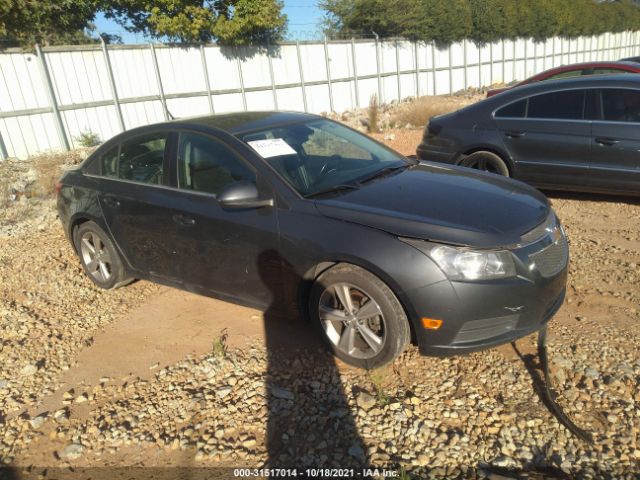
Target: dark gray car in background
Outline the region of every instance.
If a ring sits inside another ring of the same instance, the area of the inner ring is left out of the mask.
[[[640,195],[640,75],[607,75],[545,82],[518,87],[449,114],[433,117],[426,127],[421,144],[417,147],[417,157],[421,159],[460,165],[516,178],[541,188],[633,195]]]

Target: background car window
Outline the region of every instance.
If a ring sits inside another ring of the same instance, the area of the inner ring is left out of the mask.
[[[593,74],[616,74],[633,73],[626,70],[617,69],[613,68],[597,68],[593,70]]]
[[[256,179],[255,174],[235,153],[223,144],[211,138],[196,134],[186,133],[181,133],[178,152],[178,179],[180,188],[213,194],[217,194],[227,185],[240,181],[250,181],[255,183]]]
[[[551,76],[546,79],[549,80],[555,80],[559,79],[577,77],[582,75],[583,74],[583,70],[581,69],[577,69],[579,70],[572,70],[559,73]]]
[[[163,184],[163,164],[166,141],[166,133],[155,133],[139,137],[123,143],[120,148],[120,153],[118,159],[118,178],[150,184]]]
[[[602,96],[603,118],[608,121],[631,122],[640,122],[640,91],[636,90],[622,89],[603,89]]]
[[[110,177],[118,177],[118,163],[119,145],[114,147],[105,153],[101,158],[101,166],[100,171],[102,175]]]
[[[534,96],[529,98],[527,117],[532,118],[559,119],[582,119],[584,106],[584,90],[568,91],[556,92]]]
[[[524,99],[505,106],[496,111],[495,116],[499,118],[521,118],[525,117],[526,113],[526,101],[528,100]]]

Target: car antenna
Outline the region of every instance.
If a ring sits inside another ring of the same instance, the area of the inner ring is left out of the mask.
[[[174,115],[170,112],[168,108],[165,107],[165,110],[170,120],[175,120],[175,119]]]

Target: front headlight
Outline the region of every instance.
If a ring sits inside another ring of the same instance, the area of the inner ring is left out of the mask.
[[[443,245],[435,245],[424,241],[404,239],[402,240],[412,245],[430,257],[451,280],[462,280],[466,281],[481,280],[487,280],[514,277],[516,273],[514,261],[511,253],[507,251],[486,251]]]

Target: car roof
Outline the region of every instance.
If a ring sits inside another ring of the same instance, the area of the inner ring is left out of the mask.
[[[640,67],[637,62],[620,60],[618,61],[598,61],[586,62],[571,64],[566,64],[551,68],[533,76],[532,78],[545,74],[589,68],[618,67],[628,67],[634,69],[640,69]]]
[[[640,89],[640,75],[630,74],[608,74],[604,75],[593,75],[531,83],[514,87],[489,98],[474,105],[482,104],[487,105],[490,103],[495,106],[535,94],[575,88],[614,88],[618,87],[635,88]]]
[[[185,127],[206,127],[219,129],[225,131],[230,134],[235,135],[251,131],[266,129],[276,126],[297,123],[322,118],[317,115],[299,112],[283,111],[248,111],[246,112],[228,113],[222,114],[178,119],[173,121],[167,122],[167,125]]]

